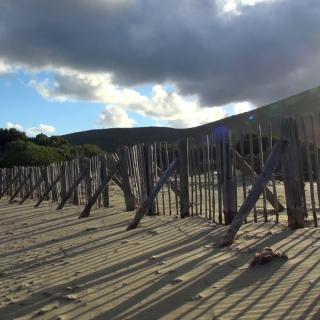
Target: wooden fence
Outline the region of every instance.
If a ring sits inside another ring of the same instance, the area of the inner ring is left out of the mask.
[[[250,202],[250,195],[261,177],[268,174],[268,179],[263,184],[261,192],[243,221],[278,222],[282,219],[289,220],[289,225],[298,227],[306,222],[301,221],[301,214],[310,221],[309,225],[318,226],[318,217],[320,209],[320,164],[319,160],[320,126],[320,114],[294,119],[283,119],[281,128],[274,128],[272,123],[260,125],[249,119],[252,123],[250,132],[232,132],[223,126],[213,126],[211,132],[205,135],[190,137],[170,145],[166,141],[130,146],[121,146],[117,153],[86,159],[76,159],[69,162],[52,164],[47,167],[18,167],[7,169],[0,169],[0,197],[6,195],[12,201],[18,197],[22,203],[29,198],[34,199],[38,207],[44,199],[58,202],[57,209],[62,209],[66,203],[86,206],[81,217],[89,216],[92,206],[109,207],[108,184],[111,180],[122,189],[127,210],[131,211],[138,208],[137,214],[161,215],[202,216],[221,224],[231,224],[245,203]],[[266,172],[267,163],[271,170],[270,164],[275,158],[279,160],[272,168],[272,172]],[[282,153],[278,156],[272,155],[276,147]],[[288,143],[287,150],[278,145],[284,142]],[[297,214],[300,218],[291,218]]]

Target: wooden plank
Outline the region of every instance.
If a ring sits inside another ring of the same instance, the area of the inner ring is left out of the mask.
[[[208,199],[209,217],[208,217],[211,221],[212,219],[212,208],[211,203],[212,205],[211,192],[211,178],[210,180],[211,174],[211,168],[210,149],[210,142],[209,135],[206,135],[206,156],[207,154],[206,161],[207,165],[206,170],[208,174],[207,178],[208,188]]]
[[[199,150],[200,146],[196,146],[195,150],[196,158],[196,170],[198,178],[199,194],[199,215],[202,215],[203,213],[203,198],[202,187],[201,170],[201,165],[200,152]]]
[[[93,196],[89,199],[87,204],[86,206],[80,215],[79,218],[84,218],[89,216],[92,208],[98,199],[100,195],[104,190],[108,184],[111,180],[115,173],[120,169],[121,165],[121,161],[118,161],[115,165],[114,167],[105,178],[95,192]]]
[[[123,146],[121,146],[119,150],[120,156],[120,170],[122,178],[123,190],[125,200],[126,208],[127,211],[133,211],[135,208],[135,199],[132,193],[129,177],[128,169],[127,154],[127,147]]]
[[[169,209],[169,215],[172,215],[171,200],[171,192],[170,183],[170,179],[168,179],[167,188],[168,195]],[[165,144],[165,168],[167,169],[169,166],[169,155],[167,141]]]
[[[67,187],[66,176],[66,164],[64,161],[61,166],[61,177],[60,181],[61,185],[60,195],[60,199],[64,199],[64,198],[66,194]]]
[[[237,211],[236,204],[236,196],[234,188],[234,178],[232,164],[233,164],[232,153],[232,149],[230,136],[230,132],[223,132],[222,151],[222,158],[223,164],[222,168],[223,174],[223,205],[224,221],[226,225],[230,225]]]
[[[271,153],[265,163],[264,171],[260,174],[247,198],[239,210],[238,214],[235,216],[222,239],[220,243],[220,247],[224,247],[232,244],[232,243],[235,238],[238,231],[252,209],[254,205],[263,191],[264,186],[265,186],[271,177],[272,173],[278,165],[281,159],[282,155],[285,151],[288,145],[286,141],[281,140],[276,143],[273,148]]]
[[[152,169],[153,185],[155,185],[158,179],[157,168],[157,152],[156,143],[154,143],[153,146],[152,159],[151,164],[152,162]],[[156,208],[156,214],[159,215],[159,202],[158,195],[157,195],[155,200]]]
[[[275,200],[274,205],[271,203],[274,209],[274,210],[276,217],[276,223],[280,222],[279,221],[279,212],[284,211],[284,207],[281,204],[278,199],[276,185],[275,179],[275,175],[273,172],[271,180],[272,182],[272,187],[273,195]],[[273,139],[272,124],[270,124],[269,129],[269,150],[271,151],[273,147]],[[266,193],[268,201],[270,202],[269,200],[268,193],[267,189],[266,188]]]
[[[108,175],[107,166],[107,162],[106,155],[102,155],[100,158],[101,164],[100,172],[101,178],[101,183],[106,180]],[[103,191],[100,193],[102,193],[102,197],[103,207],[108,208],[110,204],[109,197],[109,192],[108,183]],[[111,176],[114,177],[114,176],[115,175]]]
[[[163,158],[162,145],[160,141],[159,143],[159,150],[158,154],[159,158],[159,166],[162,172],[164,170],[163,165]],[[164,216],[166,214],[165,201],[164,189],[162,187],[161,192],[162,208]]]
[[[318,139],[319,137],[320,136],[316,135],[316,131],[314,121],[314,115],[310,116],[310,120],[312,129],[312,135],[314,151],[315,164],[316,174],[317,192],[318,202],[318,206],[320,210],[320,173],[319,154],[319,143]]]
[[[305,210],[303,202],[303,187],[302,183],[303,179],[303,175],[299,161],[299,156],[300,150],[298,142],[298,134],[296,122],[294,118],[290,118],[283,120],[281,128],[282,139],[288,141],[288,147],[283,154],[281,163],[283,180],[284,184],[287,206],[288,224],[291,229],[303,228],[304,224]]]
[[[179,175],[180,197],[180,214],[181,218],[189,217],[190,213],[189,189],[188,168],[188,143],[186,139],[184,140],[179,141],[178,146],[179,165],[178,168]]]
[[[222,224],[222,186],[223,182],[222,171],[222,155],[221,144],[217,142],[216,138],[215,141],[216,158],[217,176],[217,182],[218,202],[218,220],[219,224]]]
[[[148,199],[146,199],[139,209],[137,211],[134,218],[130,223],[127,228],[127,230],[134,229],[136,228],[143,217],[149,210],[153,204],[155,199],[155,198],[163,186],[172,174],[176,169],[179,161],[178,158],[175,158],[166,170],[164,174],[162,175],[152,191]]]
[[[253,144],[253,132],[251,131],[249,136],[250,154],[250,163],[252,168],[255,169],[254,155]],[[254,204],[253,210],[254,218],[254,222],[257,222],[257,215],[256,204]],[[252,177],[252,187],[255,183],[255,176],[254,174],[255,170],[253,170]]]
[[[314,182],[313,173],[312,163],[310,149],[310,144],[309,139],[306,128],[304,117],[301,117],[302,133],[303,131],[305,145],[305,149],[307,160],[307,166],[309,182],[310,190],[311,202],[313,217],[315,227],[318,227],[317,216],[315,205]]]
[[[208,174],[207,161],[206,147],[207,147],[206,143],[205,142],[202,146],[202,167],[204,179],[204,205],[205,217],[208,218],[208,191],[207,174]]]
[[[264,154],[262,140],[262,134],[261,125],[259,125],[258,128],[258,140],[259,154],[260,170],[263,171],[264,165]],[[264,222],[267,223],[268,221],[267,209],[266,198],[266,188],[264,188],[263,191],[262,196],[263,204],[263,208]]]
[[[192,205],[194,209],[194,213],[197,217],[198,215],[198,207],[199,209],[198,202],[198,184],[197,179],[198,175],[197,174],[196,155],[196,147],[194,142],[191,151],[192,161],[192,169],[194,180],[194,199]]]

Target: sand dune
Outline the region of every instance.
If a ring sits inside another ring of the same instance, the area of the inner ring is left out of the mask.
[[[117,319],[264,319],[320,319],[320,261],[320,230],[313,228],[290,232],[283,225],[265,224],[248,224],[243,226],[235,243],[231,248],[219,249],[217,243],[225,228],[208,222],[203,218],[177,219],[173,217],[146,217],[138,230],[124,231],[133,214],[124,212],[122,200],[113,193],[112,207],[106,210],[95,210],[93,216],[85,220],[77,220],[81,208],[69,206],[59,213],[49,202],[34,210],[32,201],[23,205],[14,204],[8,205],[6,200],[0,201],[0,319],[74,319]],[[267,265],[258,265],[252,269],[247,268],[256,251],[269,246],[287,253],[289,260],[276,259]]]

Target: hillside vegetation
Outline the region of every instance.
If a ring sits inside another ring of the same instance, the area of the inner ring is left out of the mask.
[[[76,157],[90,157],[101,153],[102,151],[98,146],[87,144],[74,146],[72,145],[62,137],[48,137],[42,133],[33,138],[27,137],[25,133],[12,128],[13,129],[0,129],[0,167],[27,166],[47,165],[54,162],[70,160]]]
[[[251,132],[251,130],[256,130],[258,124],[265,125],[273,124],[273,134],[278,137],[279,133],[281,118],[289,116],[299,116],[308,114],[312,114],[320,111],[320,86],[263,107],[241,114],[233,116],[214,122],[192,128],[184,129],[177,129],[161,127],[123,128],[119,128],[92,130],[74,133],[62,136],[68,141],[73,144],[95,144],[107,151],[115,151],[119,145],[133,145],[139,143],[161,141],[174,142],[180,138],[194,136],[200,136],[210,133],[216,127],[222,126],[231,129],[235,136],[242,132]],[[213,114],[216,110],[212,108]]]

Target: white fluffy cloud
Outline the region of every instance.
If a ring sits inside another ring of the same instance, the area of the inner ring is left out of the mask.
[[[31,136],[35,136],[38,134],[42,133],[48,135],[53,134],[56,130],[54,126],[46,124],[40,124],[39,126],[35,127],[28,128],[26,131],[27,135]]]
[[[128,116],[128,112],[135,112],[141,116],[148,117],[157,122],[165,123],[169,126],[181,128],[195,126],[217,120],[227,116],[227,114],[222,107],[201,106],[198,97],[185,97],[175,92],[168,93],[163,85],[154,85],[150,97],[141,94],[137,91],[133,89],[121,87],[113,83],[112,75],[105,73],[82,73],[69,69],[55,70],[56,74],[55,79],[52,83],[47,79],[41,82],[33,80],[28,83],[45,99],[58,101],[62,102],[67,101],[85,101],[101,103],[108,105],[101,114],[99,120],[99,124],[108,127],[129,127],[133,126],[135,122]]]
[[[254,6],[260,3],[271,2],[282,1],[284,0],[220,0],[219,3],[221,7],[224,14],[241,14],[241,10],[243,7]]]
[[[120,107],[114,106],[106,106],[100,116],[99,123],[102,127],[109,127],[118,128],[131,127],[135,124],[135,120],[129,118],[128,114],[125,110]]]
[[[10,65],[5,62],[6,61],[0,60],[0,76],[8,74],[12,72],[13,72],[14,68]]]
[[[5,127],[8,129],[14,128],[15,129],[21,131],[23,130],[23,128],[20,124],[16,124],[11,122],[7,122]]]
[[[255,107],[254,105],[249,102],[245,101],[246,102],[241,102],[233,104],[234,114],[239,114],[253,110]]]

